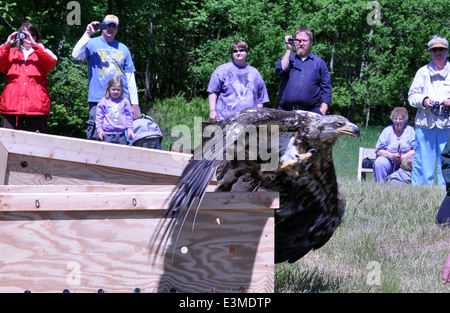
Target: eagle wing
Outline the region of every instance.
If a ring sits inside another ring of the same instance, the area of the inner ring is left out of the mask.
[[[214,137],[205,141],[201,149],[197,148],[192,160],[188,163],[172,193],[165,216],[172,219],[166,231],[167,239],[172,233],[177,221],[181,219],[180,230],[190,211],[194,210],[196,215],[201,201],[215,172],[219,183],[216,191],[253,191],[259,188],[280,192],[280,207],[276,212],[275,237],[275,250],[276,262],[287,261],[293,262],[311,250],[320,247],[329,239],[339,223],[342,216],[345,204],[342,196],[339,192],[331,156],[332,148],[340,135],[359,135],[359,129],[341,116],[322,116],[314,113],[303,111],[284,111],[265,108],[248,108],[217,125],[212,126]]]

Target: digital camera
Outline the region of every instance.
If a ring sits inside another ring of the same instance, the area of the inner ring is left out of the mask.
[[[103,23],[97,23],[99,24],[95,25],[95,29],[98,30],[102,30],[107,29],[107,24]]]
[[[16,35],[16,39],[22,40],[26,38],[26,35],[24,33],[20,32],[19,31]]]
[[[443,118],[448,118],[450,114],[450,112],[449,108],[445,107],[440,105],[438,101],[430,101],[430,105],[434,106],[433,107],[431,110],[435,115],[445,117]]]

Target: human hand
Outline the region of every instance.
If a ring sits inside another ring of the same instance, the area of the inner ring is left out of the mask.
[[[431,104],[432,101],[434,101],[429,98],[425,98],[423,101],[423,103],[422,103],[425,108],[427,109],[431,109],[434,107]]]
[[[16,39],[16,35],[19,33],[16,31],[14,32],[10,35],[8,37],[6,41],[6,44],[9,46],[11,46],[16,43],[19,39]]]
[[[442,105],[446,107],[450,107],[450,99],[448,98],[445,99],[445,100],[440,103],[440,105]]]
[[[134,139],[135,135],[132,129],[131,131],[130,128],[127,132],[128,136],[128,138],[133,139]]]
[[[131,105],[132,112],[133,118],[133,119],[137,119],[142,118],[142,115],[139,105]]]
[[[328,104],[326,103],[322,103],[320,107],[320,110],[323,116],[326,115],[326,114],[328,110]]]
[[[97,133],[97,136],[99,140],[103,141],[104,137],[104,132],[101,131]]]
[[[400,154],[398,153],[393,153],[391,157],[391,158],[395,165],[396,164],[401,164],[402,160],[402,158]]]
[[[96,25],[100,23],[101,22],[95,21],[94,21],[89,24],[88,25],[86,29],[86,33],[89,37],[90,36],[95,33],[100,32],[100,29],[96,29]]]
[[[213,123],[217,123],[217,119],[218,117],[216,111],[210,111],[210,116],[209,114],[210,120],[210,122]]]
[[[442,280],[443,284],[450,282],[450,254],[449,254],[446,259],[446,261],[443,272],[442,276]]]
[[[287,50],[293,50],[293,46],[289,43],[289,39],[292,39],[292,36],[288,35],[286,36],[285,37],[285,42]]]

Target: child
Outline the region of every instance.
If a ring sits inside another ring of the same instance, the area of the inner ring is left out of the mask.
[[[125,98],[123,96],[124,92],[122,79],[120,77],[116,76],[109,81],[105,92],[105,97],[98,102],[96,113],[96,127],[99,140],[107,142],[127,145],[128,143],[127,137],[131,139],[134,138],[133,125],[133,120],[130,102]]]

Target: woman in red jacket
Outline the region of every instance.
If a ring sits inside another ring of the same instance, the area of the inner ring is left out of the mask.
[[[43,46],[40,35],[35,25],[29,22],[25,22],[21,27],[19,32],[14,32],[9,36],[7,40],[0,48],[0,71],[6,74],[6,86],[1,96],[1,100],[0,111],[3,115],[2,127],[13,129],[22,129],[30,131],[38,131],[43,133],[47,133],[47,124],[50,111],[50,98],[48,90],[46,86],[48,82],[47,75],[55,66],[57,62],[57,57],[48,49]],[[11,46],[17,42],[16,48]],[[22,126],[25,122],[26,126]]]

